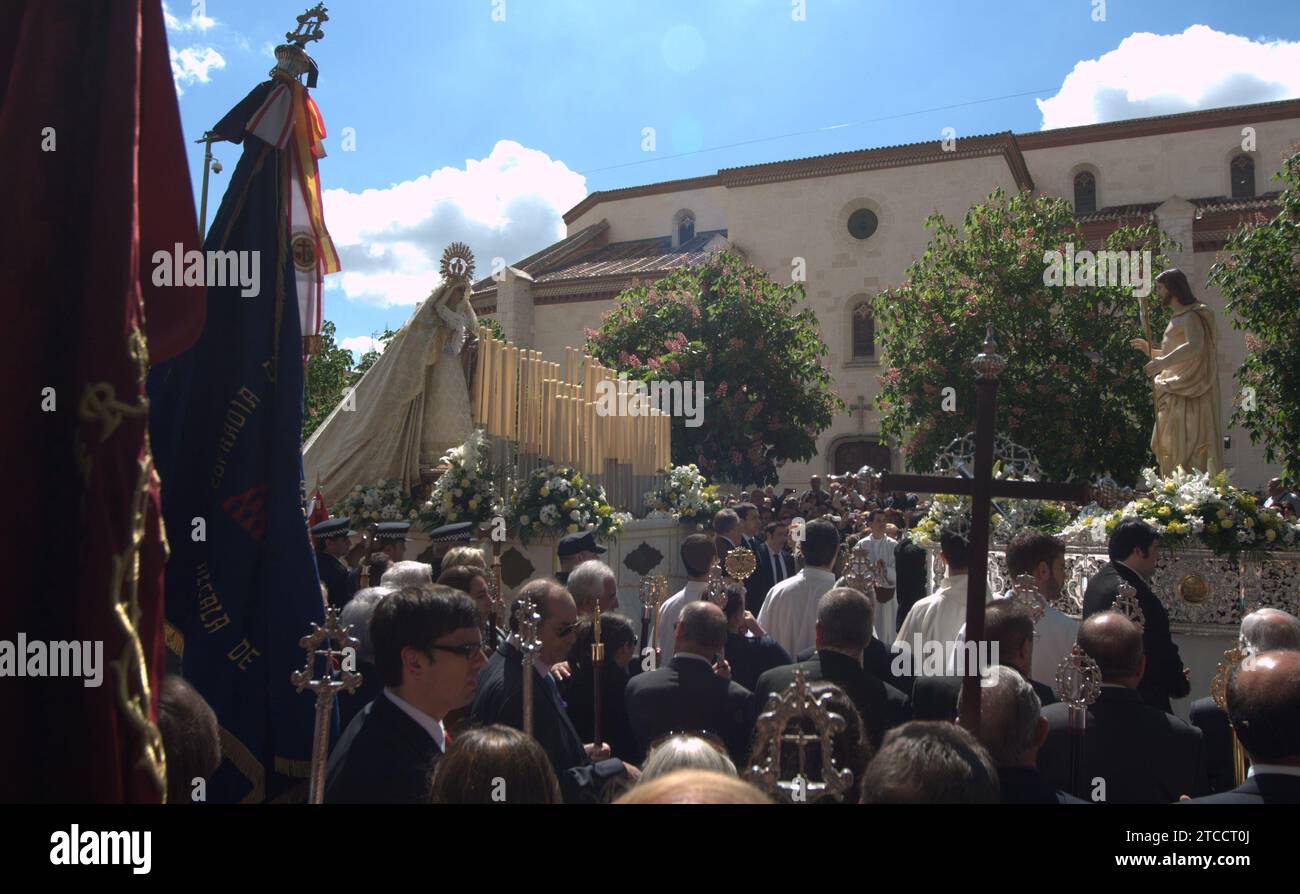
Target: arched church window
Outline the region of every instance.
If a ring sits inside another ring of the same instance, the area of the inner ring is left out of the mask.
[[[852,359],[869,359],[875,357],[874,334],[874,320],[871,314],[871,306],[869,301],[861,301],[854,306],[852,312]]]
[[[1096,180],[1092,173],[1085,171],[1077,174],[1074,179],[1074,209],[1076,214],[1089,214],[1097,211],[1096,200]]]
[[[688,211],[682,211],[677,215],[676,226],[676,238],[678,247],[690,241],[695,236],[695,218],[692,212]]]
[[[1253,159],[1245,155],[1238,155],[1232,160],[1230,169],[1231,177],[1231,197],[1236,198],[1249,198],[1255,196],[1255,167]]]

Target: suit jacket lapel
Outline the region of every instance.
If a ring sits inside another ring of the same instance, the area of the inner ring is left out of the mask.
[[[416,759],[428,761],[440,753],[436,743],[426,730],[393,703],[386,693],[380,692],[372,709],[378,715],[375,719],[380,720],[384,727],[392,731],[394,736]]]

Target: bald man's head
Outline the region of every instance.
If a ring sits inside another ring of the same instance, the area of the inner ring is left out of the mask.
[[[727,638],[727,624],[725,615],[719,607],[710,601],[698,601],[687,604],[683,610],[679,622],[676,651],[701,655],[710,659],[724,649]]]
[[[1145,662],[1141,629],[1126,616],[1116,612],[1109,611],[1094,614],[1082,623],[1078,637],[1080,648],[1096,661],[1101,671],[1103,682],[1135,687],[1145,669]]]
[[[1300,650],[1300,619],[1284,611],[1274,608],[1261,608],[1247,615],[1242,621],[1240,631],[1245,643],[1256,652],[1279,650]]]
[[[1242,744],[1256,763],[1287,763],[1300,766],[1300,651],[1273,650],[1257,654],[1237,668],[1230,677],[1227,695],[1229,716]]]

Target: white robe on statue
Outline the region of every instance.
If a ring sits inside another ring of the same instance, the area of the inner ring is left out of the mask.
[[[420,483],[420,465],[433,466],[444,451],[463,443],[471,431],[470,400],[458,354],[468,334],[477,331],[477,318],[464,297],[466,286],[442,284],[416,310],[373,365],[307,441],[303,449],[304,478],[309,484],[318,480],[328,505],[346,497],[355,485],[368,486],[387,478],[398,478],[406,491]]]

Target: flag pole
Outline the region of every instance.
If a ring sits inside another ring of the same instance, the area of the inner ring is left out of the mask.
[[[212,152],[212,143],[222,139],[219,135],[212,131],[208,131],[204,136],[194,142],[205,144],[205,148],[200,201],[200,212],[199,235],[201,243],[206,241],[206,218],[209,181],[209,172],[221,174],[222,167],[220,161],[215,158]]]

